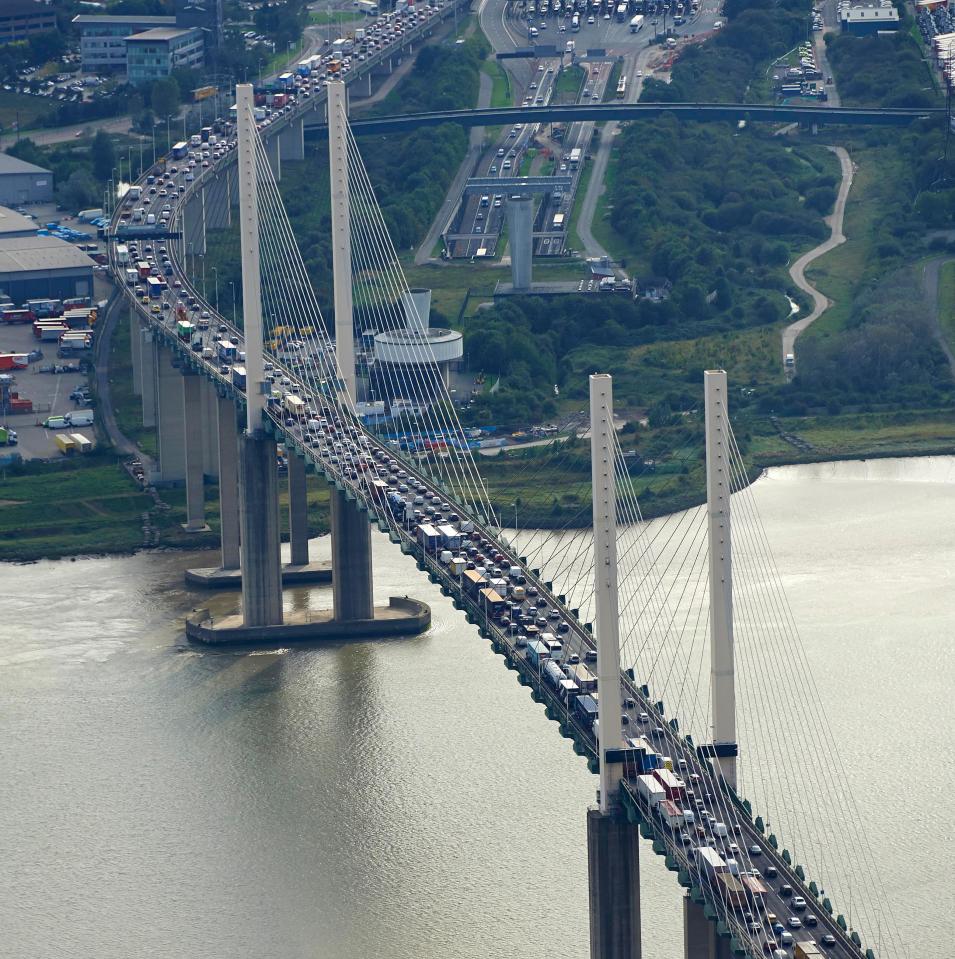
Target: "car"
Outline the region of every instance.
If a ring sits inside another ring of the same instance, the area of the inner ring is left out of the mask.
[[[803,922],[805,926],[810,927],[814,927],[818,925],[818,921],[817,917],[813,914],[807,913],[803,918]]]
[[[828,946],[832,946],[836,945],[836,941],[835,937],[831,934],[827,933],[822,936],[820,940],[823,945]]]
[[[790,884],[782,884],[779,891],[780,896],[785,897],[789,897],[793,895],[793,890]]]
[[[802,927],[802,922],[800,918],[796,916],[791,916],[788,920],[788,925],[790,929],[798,929]]]
[[[162,312],[160,304],[153,304],[150,311],[154,314],[159,314]]]
[[[764,874],[766,878],[772,879],[778,877],[778,869],[774,866],[771,865],[766,867]]]
[[[749,848],[750,855],[754,856],[758,856],[762,854],[761,847],[757,844],[752,844]]]
[[[774,939],[768,938],[763,943],[763,951],[768,954],[774,955],[778,949],[778,943]]]
[[[798,910],[805,910],[807,906],[806,900],[800,896],[796,896],[793,900],[792,905],[793,909]]]

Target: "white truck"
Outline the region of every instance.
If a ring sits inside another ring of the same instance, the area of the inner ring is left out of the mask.
[[[644,24],[644,15],[635,15],[630,21],[630,29],[631,35],[641,30]]]
[[[666,796],[665,791],[660,783],[652,775],[639,775],[636,780],[637,790],[646,801],[649,806],[653,807],[665,800]]]

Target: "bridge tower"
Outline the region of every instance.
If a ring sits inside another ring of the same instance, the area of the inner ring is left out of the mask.
[[[590,904],[591,959],[641,959],[641,948],[638,832],[623,813],[619,797],[624,757],[621,715],[618,594],[616,480],[612,415],[612,378],[607,374],[590,375],[590,403],[597,653],[600,781],[599,805],[588,810],[588,861]]]
[[[328,83],[327,90],[333,255],[333,289],[336,349],[339,372],[343,379],[341,390],[348,405],[353,406],[357,398],[352,284],[350,197],[347,152],[347,107],[345,82],[338,80]],[[331,495],[331,524],[334,616],[337,621],[371,620],[374,616],[370,526],[354,501],[349,501],[342,490],[334,489]]]
[[[733,640],[732,559],[730,499],[732,484],[731,450],[726,372],[720,370],[704,371],[706,463],[708,530],[711,663],[711,716],[713,739],[710,749],[715,773],[734,789],[737,783],[736,773],[735,682]],[[729,940],[718,935],[715,924],[705,915],[703,907],[688,894],[683,901],[685,959],[727,959],[730,955]]]
[[[709,585],[711,648],[711,693],[714,761],[718,772],[734,790],[737,784],[736,761],[738,750],[736,739],[732,572],[731,512],[730,498],[732,483],[731,454],[726,373],[720,369],[704,372],[706,462],[709,558]]]
[[[265,386],[260,264],[258,198],[254,145],[253,108],[253,85],[241,84],[236,86],[238,139],[237,154],[240,211],[240,231],[243,307],[247,379],[247,427],[239,442],[240,563],[242,571],[242,604],[243,622],[246,627],[274,626],[283,623],[282,591],[276,442],[264,429]]]

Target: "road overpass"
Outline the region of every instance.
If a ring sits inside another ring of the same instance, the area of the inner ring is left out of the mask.
[[[564,123],[582,121],[633,121],[653,119],[668,113],[680,119],[699,121],[741,121],[767,123],[790,123],[880,126],[906,126],[919,121],[942,121],[947,115],[944,109],[820,107],[713,103],[627,103],[609,102],[480,109],[397,115],[354,120],[351,125],[356,135],[400,133],[454,122],[464,127],[509,125],[532,122]],[[305,127],[309,133],[327,136],[325,124]]]

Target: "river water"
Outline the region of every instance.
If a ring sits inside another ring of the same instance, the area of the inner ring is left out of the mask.
[[[171,553],[3,567],[4,624],[0,632],[0,954],[5,959],[172,957],[179,959],[370,959],[584,958],[588,953],[585,810],[597,781],[474,628],[383,537],[374,544],[378,595],[410,593],[431,603],[435,622],[425,637],[266,653],[216,652],[190,648],[181,640],[181,616],[208,597],[185,591],[181,571],[210,559]],[[919,959],[948,959],[955,941],[951,871],[955,798],[953,685],[955,681],[955,458],[930,458],[773,469],[753,488],[873,850],[880,863],[901,935]],[[678,959],[682,952],[679,886],[645,844],[642,869],[644,951],[649,959]],[[286,591],[289,607],[330,606],[328,589]],[[214,611],[231,609],[235,594],[211,598]],[[328,541],[313,542],[313,556],[327,556]]]

